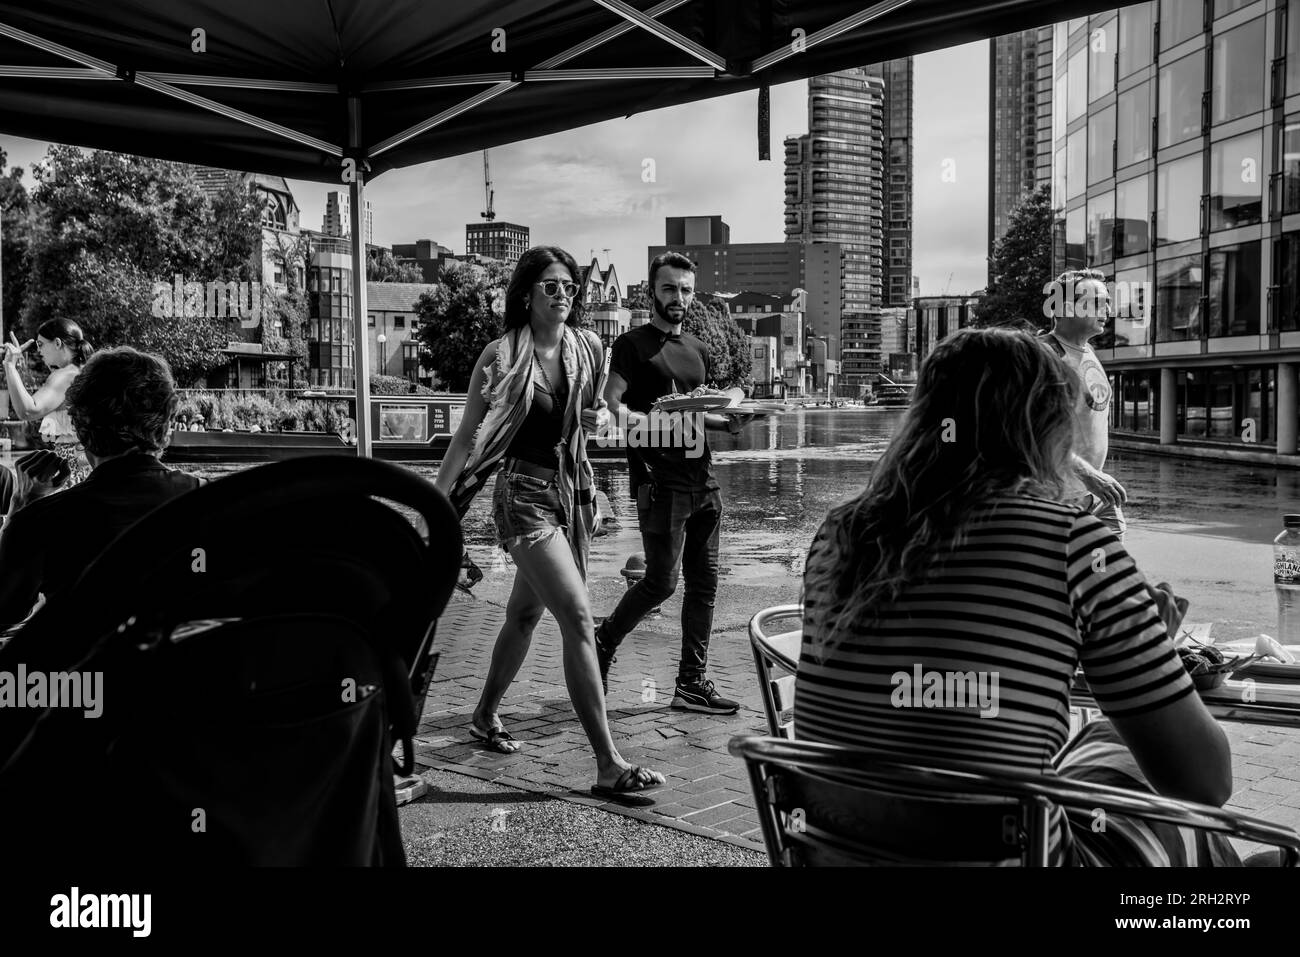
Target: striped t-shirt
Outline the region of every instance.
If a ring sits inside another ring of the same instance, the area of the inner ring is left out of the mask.
[[[1101,710],[1112,717],[1135,714],[1165,706],[1194,690],[1134,562],[1114,535],[1092,514],[1045,499],[1006,495],[993,500],[972,518],[964,544],[894,603],[881,608],[879,619],[869,625],[846,623],[826,661],[818,660],[818,641],[836,621],[834,582],[842,563],[825,523],[811,546],[805,573],[803,644],[796,682],[794,725],[798,739],[867,748],[911,760],[976,762],[996,768],[1049,773],[1068,736],[1070,686],[1080,664]]]

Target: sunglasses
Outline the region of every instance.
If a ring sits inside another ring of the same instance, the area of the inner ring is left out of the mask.
[[[544,294],[549,297],[555,297],[558,293],[563,292],[564,297],[571,300],[575,298],[579,290],[578,284],[570,281],[561,281],[553,279],[549,279],[535,284],[541,287]]]

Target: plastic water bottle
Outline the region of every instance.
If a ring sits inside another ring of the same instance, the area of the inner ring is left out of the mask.
[[[1285,514],[1284,519],[1284,530],[1274,539],[1274,572],[1275,586],[1278,602],[1278,628],[1277,639],[1283,646],[1300,645],[1300,514]]]

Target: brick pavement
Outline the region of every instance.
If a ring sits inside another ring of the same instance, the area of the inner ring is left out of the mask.
[[[490,752],[468,735],[469,723],[504,613],[503,596],[470,598],[457,594],[439,624],[436,643],[442,655],[427,701],[416,748],[420,766],[449,770],[591,806],[747,847],[763,847],[744,765],[726,752],[727,741],[736,734],[767,733],[744,623],[737,615],[715,623],[709,672],[724,693],[742,702],[735,716],[704,715],[670,710],[679,646],[677,596],[664,605],[664,615],[648,619],[624,641],[610,676],[609,718],[616,743],[627,759],[663,772],[668,785],[650,793],[657,803],[646,809],[627,808],[594,798],[588,790],[595,778],[595,763],[568,699],[563,679],[560,634],[549,613],[539,623],[528,659],[502,705],[501,720],[523,746],[513,756]],[[1237,790],[1227,807],[1300,830],[1300,731],[1224,723],[1232,747]]]

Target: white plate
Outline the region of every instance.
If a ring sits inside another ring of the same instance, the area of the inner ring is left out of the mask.
[[[1275,677],[1279,678],[1300,679],[1300,645],[1285,645],[1284,648],[1298,659],[1296,663],[1288,664],[1272,660],[1257,661],[1238,670],[1234,676]],[[1252,638],[1218,644],[1214,646],[1222,651],[1238,655],[1249,655],[1255,653],[1256,639]]]

